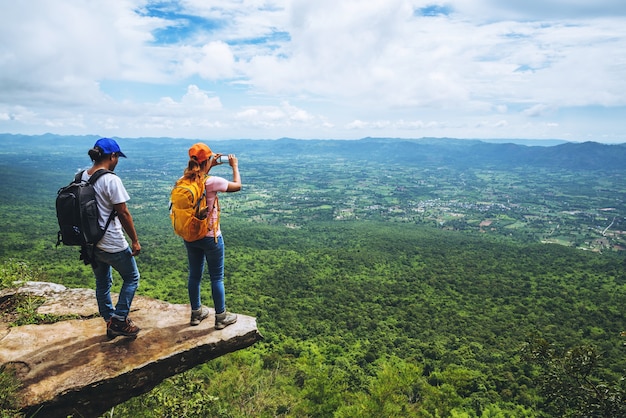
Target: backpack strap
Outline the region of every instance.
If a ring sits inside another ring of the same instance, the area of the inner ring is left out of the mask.
[[[195,204],[196,208],[195,210],[196,212],[196,217],[199,213],[200,207],[202,202],[206,197],[206,188],[203,188],[203,192],[202,193],[198,198],[196,205]],[[193,195],[193,192],[192,193]]]
[[[218,238],[216,234],[217,230],[217,226],[219,225],[220,219],[220,215],[221,209],[220,209],[218,193],[216,193],[215,198],[213,205],[211,209],[207,211],[207,218],[211,215],[213,211],[217,209],[217,217],[215,221],[209,227],[210,230],[213,230],[214,236],[214,241],[217,242]],[[202,199],[206,199],[206,182],[210,175],[206,174],[203,180],[204,184]],[[215,157],[211,156],[211,160]]]
[[[195,213],[196,217],[198,217],[201,205],[203,200],[205,200],[206,196],[206,179],[210,176],[206,175],[205,175],[201,181],[202,187],[202,191],[201,195],[197,197],[197,200],[194,206],[195,206]],[[191,194],[194,199],[196,198],[193,191],[189,188],[186,188]]]
[[[211,228],[213,230],[214,236],[214,241],[217,243],[218,238],[216,234],[217,232],[217,227],[220,223],[221,209],[220,207],[218,194],[216,193],[215,199],[214,201],[213,210],[217,209],[217,217]]]
[[[74,183],[80,183],[82,181],[82,177],[83,173],[87,170],[81,170],[76,174],[74,179]]]
[[[113,171],[105,169],[99,169],[93,173],[88,180],[93,186],[95,183],[102,175],[110,173],[111,174],[115,174]],[[82,172],[78,174],[80,174],[82,179],[82,173],[84,172]]]
[[[89,184],[90,182],[93,186],[97,180],[103,175],[108,173],[115,174],[113,171],[105,169],[99,169],[93,173],[88,180]],[[86,170],[81,170],[75,175],[74,182],[78,183],[82,182],[82,178],[83,174]]]
[[[116,174],[112,171],[107,169],[98,169],[91,175],[88,181],[91,185],[95,185],[95,183],[99,178],[105,174]],[[108,218],[104,228],[102,236],[104,236],[109,226],[113,219],[117,216],[117,212],[113,209]],[[75,179],[82,181],[82,175],[85,169],[76,175]]]

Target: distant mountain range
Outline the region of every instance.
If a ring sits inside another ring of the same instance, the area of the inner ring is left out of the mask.
[[[301,155],[306,153],[342,155],[365,160],[376,160],[434,166],[512,168],[519,166],[530,166],[576,170],[600,170],[619,171],[626,170],[626,144],[610,145],[593,142],[575,143],[563,142],[553,146],[537,145],[532,146],[514,143],[496,143],[479,140],[443,139],[431,139],[427,138],[414,140],[375,138],[367,138],[353,141],[329,141],[325,140],[307,141],[288,139],[277,140],[274,146],[278,152],[289,152]]]
[[[358,140],[304,140],[288,138],[275,139],[259,140],[243,139],[206,141],[214,150],[266,158],[273,155],[282,157],[303,158],[310,156],[353,159],[375,162],[410,164],[435,167],[440,166],[498,168],[508,169],[523,166],[577,170],[626,171],[626,144],[609,145],[593,142],[575,143],[556,140],[545,141],[533,140],[485,140],[442,138],[403,139],[393,138],[365,138]],[[6,152],[6,147],[12,146],[11,151],[33,147],[51,146],[65,149],[73,147],[89,148],[98,136],[62,136],[50,134],[36,136],[0,134],[0,151]],[[163,147],[171,146],[175,152],[181,152],[197,139],[151,138],[124,138],[124,150],[138,146]]]

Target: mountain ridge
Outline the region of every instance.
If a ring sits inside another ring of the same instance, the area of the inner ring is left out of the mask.
[[[270,151],[277,156],[304,157],[347,158],[375,162],[427,165],[431,166],[450,165],[460,168],[480,167],[509,169],[519,166],[576,170],[596,170],[623,171],[626,167],[626,144],[607,144],[590,141],[578,143],[547,139],[552,146],[539,140],[492,140],[441,138],[420,138],[412,139],[367,137],[355,140],[331,139],[298,139],[290,138],[268,139],[232,139],[205,141],[217,152],[225,151],[242,155]],[[48,145],[52,140],[59,151],[73,146],[90,147],[96,135],[77,136],[66,136],[47,134],[35,136],[8,134],[0,134],[0,146],[14,145],[18,147]],[[136,138],[122,138],[124,150],[140,146],[157,146],[161,144],[180,147],[182,151],[198,139],[140,137]]]

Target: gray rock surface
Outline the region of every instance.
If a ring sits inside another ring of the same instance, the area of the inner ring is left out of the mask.
[[[238,322],[219,331],[214,329],[214,312],[198,326],[189,326],[190,308],[188,304],[173,304],[137,295],[133,303],[130,317],[142,329],[136,339],[120,337],[111,340],[107,339],[105,322],[98,316],[94,290],[87,289],[69,289],[57,284],[37,282],[26,282],[16,289],[0,293],[0,301],[5,300],[17,292],[43,296],[47,301],[37,309],[40,314],[75,315],[80,319],[65,320],[51,324],[11,327],[0,321],[0,367],[11,367],[23,383],[20,395],[22,412],[48,417],[85,416],[98,416],[120,403],[150,390],[166,378],[228,353],[248,347],[262,339],[253,317],[238,315]],[[115,304],[118,295],[112,295]]]

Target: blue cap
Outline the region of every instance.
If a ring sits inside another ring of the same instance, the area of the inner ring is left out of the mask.
[[[116,153],[120,156],[126,158],[126,156],[121,150],[119,146],[116,141],[110,138],[101,138],[95,143],[94,148],[98,147],[102,150],[103,154],[111,154]]]

